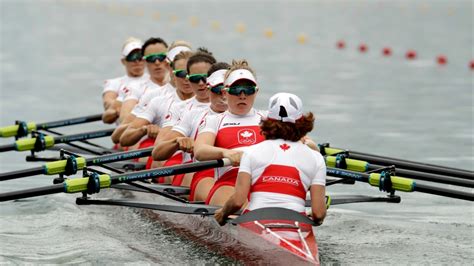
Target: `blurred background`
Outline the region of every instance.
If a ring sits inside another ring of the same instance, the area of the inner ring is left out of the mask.
[[[124,75],[120,59],[121,45],[130,36],[141,38],[162,37],[169,43],[175,40],[188,40],[195,47],[207,47],[220,62],[245,58],[256,71],[260,89],[256,107],[265,110],[269,96],[277,92],[291,92],[301,96],[306,110],[316,114],[316,127],[311,136],[319,143],[328,142],[335,147],[400,158],[473,170],[473,94],[474,56],[473,2],[468,0],[379,0],[251,1],[92,1],[0,0],[0,125],[10,125],[17,119],[42,122],[102,112],[101,97],[103,80]],[[20,263],[115,262],[172,264],[218,262],[229,262],[228,258],[206,251],[187,240],[178,238],[162,227],[143,220],[130,210],[75,206],[72,194],[31,199],[26,204],[1,204],[0,262]],[[474,259],[472,244],[473,207],[471,203],[428,195],[401,193],[402,203],[395,206],[368,204],[339,206],[330,212],[327,220],[318,233],[323,262],[398,264],[395,249],[403,256],[402,263],[449,263],[466,264]],[[105,227],[77,236],[73,231],[114,221],[115,214],[144,230],[123,227],[121,233]],[[34,166],[24,162],[24,153],[0,154],[0,171],[4,172]],[[50,183],[50,177],[34,178],[1,183],[1,192]],[[381,194],[378,190],[363,184],[327,188],[330,193]],[[65,133],[74,133],[109,127],[98,123],[60,129]],[[186,256],[172,245],[175,241],[186,250]],[[98,143],[111,146],[110,140],[102,139]],[[80,238],[80,248],[70,238]],[[57,222],[58,213],[67,220]],[[134,239],[127,245],[123,244],[125,239]],[[1,145],[12,141],[0,139]]]

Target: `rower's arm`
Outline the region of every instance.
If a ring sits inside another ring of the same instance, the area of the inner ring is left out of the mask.
[[[196,159],[200,161],[209,160],[221,159],[224,157],[224,153],[226,149],[214,146],[215,140],[216,135],[208,131],[203,133],[199,134],[195,141],[194,148],[194,154]]]
[[[321,225],[326,215],[325,189],[325,186],[319,185],[311,185],[310,189],[311,199],[311,203],[312,217],[315,222]]]
[[[125,121],[130,114],[134,107],[138,102],[137,100],[133,99],[129,99],[124,102],[123,102],[122,106],[120,110],[120,119],[121,121]]]
[[[103,95],[103,102],[104,110],[106,110],[108,109],[112,106],[118,95],[115,91],[106,91]]]
[[[119,117],[121,105],[121,102],[116,100],[115,99],[111,106],[108,107],[104,112],[102,116],[102,119],[104,123],[110,124],[115,122]]]
[[[182,134],[176,131],[171,130],[168,134],[160,139],[161,131],[155,142],[155,145],[152,154],[153,159],[157,161],[167,160],[169,158],[178,150],[179,146],[177,140],[177,138],[181,137],[185,137]]]
[[[120,144],[123,146],[131,146],[137,143],[141,138],[147,134],[147,131],[146,126],[150,124],[151,123],[147,120],[142,118],[137,118],[131,123],[130,123],[120,138]]]
[[[234,194],[227,201],[222,209],[216,213],[215,218],[222,226],[229,215],[233,214],[242,208],[247,201],[247,196],[250,190],[251,184],[251,174],[244,172],[239,172],[236,183],[235,190]]]

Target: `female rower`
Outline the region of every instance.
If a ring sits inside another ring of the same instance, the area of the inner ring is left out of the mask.
[[[161,128],[172,105],[181,102],[191,99],[195,95],[187,80],[179,77],[178,72],[175,72],[176,77],[175,81],[176,85],[176,91],[170,96],[167,95],[156,97],[151,100],[143,111],[136,114],[136,118],[130,123],[120,138],[120,144],[123,146],[130,146],[135,144],[143,138],[146,134],[151,139],[148,146],[152,146],[157,135]],[[193,53],[189,51],[184,51],[174,57],[173,65],[178,69],[185,67],[188,60]]]
[[[207,49],[200,47],[197,52],[190,57],[187,63],[185,72],[187,72],[186,78],[190,83],[192,89],[195,95],[190,101],[174,104],[173,105],[168,113],[157,138],[156,137],[155,146],[160,142],[166,139],[167,135],[171,132],[173,126],[180,120],[182,115],[193,110],[198,110],[202,111],[209,108],[210,103],[209,100],[209,93],[206,84],[207,72],[216,61],[212,54]],[[183,153],[179,152],[174,154],[171,158],[164,162],[164,166],[169,166],[182,163],[183,161]],[[157,167],[163,164],[153,160],[150,167]],[[164,183],[169,183],[174,177],[170,177],[168,178],[164,178]],[[181,69],[182,72],[185,69]]]
[[[205,109],[195,109],[185,113],[173,127],[171,131],[161,140],[156,143],[152,155],[154,160],[160,161],[168,159],[177,152],[181,151],[186,153],[180,163],[192,162],[191,155],[193,151],[194,141],[198,133],[198,128],[207,116],[221,113],[227,110],[227,103],[221,92],[223,85],[225,72],[230,68],[229,64],[223,62],[219,62],[212,65],[208,72],[207,85],[210,92],[210,106]],[[213,169],[209,169],[201,172],[175,176],[172,183],[173,185],[190,187],[192,179],[194,183],[195,177],[199,176],[208,177],[208,187],[211,187],[214,182],[213,176]],[[199,194],[197,199],[193,198],[195,187],[191,188],[190,200],[205,200],[207,193],[203,196]]]
[[[122,99],[117,99],[123,101],[120,113],[120,117],[121,125],[115,129],[111,137],[114,143],[118,143],[121,136],[129,124],[134,118],[133,116],[129,117],[132,110],[146,90],[159,90],[162,95],[173,94],[175,91],[174,87],[169,84],[170,63],[165,59],[168,45],[162,38],[150,38],[143,44],[142,49],[144,54],[143,58],[146,62],[147,69],[150,75],[149,79],[144,82],[135,82],[130,84],[122,90],[123,92]]]
[[[232,161],[234,167],[229,167],[217,168],[214,175],[215,181],[206,199],[206,204],[217,205],[223,205],[233,192],[238,170],[238,166],[243,148],[256,144],[264,140],[264,138],[259,131],[259,124],[263,114],[253,108],[258,89],[254,72],[248,65],[247,61],[243,60],[238,62],[234,61],[230,70],[226,72],[223,93],[227,100],[228,106],[228,110],[221,114],[207,117],[205,121],[199,128],[199,134],[195,142],[194,149],[196,159],[201,161],[228,158]]]
[[[249,197],[249,203],[245,211],[250,211],[261,208],[270,207],[281,207],[304,213],[306,196],[308,190],[310,191],[312,216],[315,222],[321,224],[326,214],[325,195],[326,165],[320,153],[311,149],[301,141],[307,133],[313,130],[314,118],[312,113],[303,114],[301,99],[295,95],[287,93],[279,93],[270,98],[268,118],[261,123],[260,128],[266,140],[245,150],[240,162],[240,166],[236,185],[235,192],[225,204],[223,208],[216,212],[215,217],[219,224],[223,225],[228,216],[241,209]]]
[[[104,112],[102,117],[103,123],[112,123],[116,121],[119,116],[121,103],[116,101],[120,91],[131,82],[138,82],[146,80],[148,78],[148,74],[144,74],[145,65],[142,56],[142,41],[136,38],[130,37],[125,42],[122,48],[122,55],[121,62],[126,71],[126,75],[117,78],[105,80],[102,97],[103,99]]]

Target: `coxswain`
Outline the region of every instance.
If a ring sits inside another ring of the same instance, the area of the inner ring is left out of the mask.
[[[306,135],[313,130],[314,117],[311,112],[304,114],[301,100],[297,95],[286,93],[278,93],[269,99],[267,118],[261,122],[260,129],[266,140],[250,147],[245,150],[241,159],[235,192],[220,210],[215,213],[215,217],[219,224],[223,225],[228,216],[241,209],[249,197],[249,202],[244,212],[250,211],[261,208],[272,207],[286,208],[301,213],[305,213],[305,204],[307,192],[310,191],[312,217],[316,223],[321,224],[325,218],[326,212],[325,196],[326,168],[324,159],[320,153],[302,143]]]

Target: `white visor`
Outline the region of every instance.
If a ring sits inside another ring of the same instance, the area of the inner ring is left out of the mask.
[[[277,120],[284,122],[288,122],[295,123],[296,120],[300,119],[303,115],[303,107],[301,99],[297,96],[293,94],[287,93],[278,93],[273,96],[269,99],[268,113],[267,118]]]
[[[169,62],[173,62],[176,55],[177,55],[181,52],[186,51],[191,51],[191,49],[185,46],[178,46],[176,47],[175,47],[169,51],[168,50],[167,57],[169,61]]]
[[[216,71],[210,75],[207,79],[207,85],[211,87],[214,87],[220,84],[222,84],[224,83],[225,73],[229,70],[225,69],[221,69],[221,70]]]
[[[254,76],[249,70],[245,69],[237,69],[233,71],[232,71],[225,81],[224,84],[227,88],[237,81],[243,79],[252,81],[256,86],[257,84],[256,80]]]
[[[122,57],[124,58],[130,54],[133,50],[141,49],[142,47],[142,43],[137,41],[134,41],[129,43],[123,48],[122,53]]]

